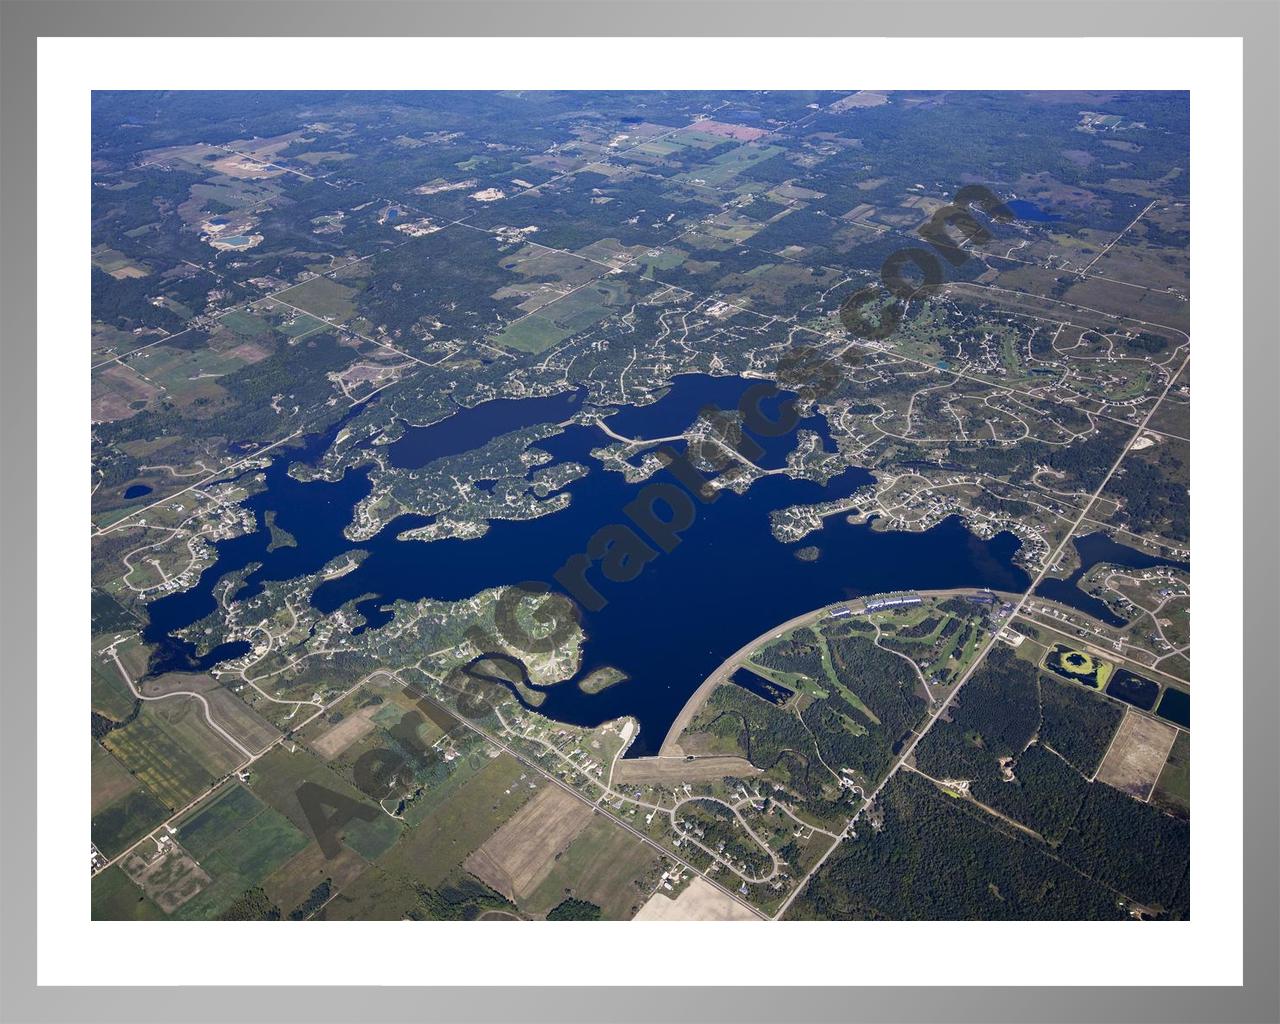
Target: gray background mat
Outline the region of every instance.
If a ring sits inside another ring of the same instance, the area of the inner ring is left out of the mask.
[[[0,867],[0,1018],[9,1021],[344,1021],[351,1020],[744,1021],[1275,1021],[1280,1019],[1278,825],[1280,776],[1275,731],[1280,722],[1274,643],[1277,603],[1278,420],[1277,213],[1277,98],[1280,94],[1280,8],[1274,0],[1169,0],[837,3],[682,0],[676,3],[400,2],[393,0],[237,0],[197,2],[0,0],[0,277],[4,314],[0,326],[0,443],[3,447],[0,563],[4,712],[0,719],[0,785],[4,821]],[[716,988],[683,989],[465,988],[35,988],[35,604],[36,467],[35,456],[35,40],[41,36],[493,36],[687,35],[798,36],[1231,36],[1245,39],[1245,409],[1245,682],[1244,986],[1239,988]]]

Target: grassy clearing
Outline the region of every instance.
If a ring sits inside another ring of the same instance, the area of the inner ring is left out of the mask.
[[[493,343],[515,350],[538,354],[552,347],[568,337],[571,333],[540,314],[533,314],[505,328],[498,334],[488,339]]]
[[[241,760],[240,754],[209,728],[200,716],[200,707],[194,700],[173,697],[162,710],[156,703],[144,704],[136,720],[108,734],[102,742],[113,755],[171,810],[183,806],[233,769]]]
[[[160,910],[124,873],[118,866],[112,866],[93,878],[91,889],[91,919],[97,921],[163,920],[165,916]]]
[[[504,754],[491,760],[419,825],[411,831],[378,862],[388,872],[433,887],[438,885],[536,792],[518,779],[524,773],[518,761]]]
[[[399,836],[402,826],[357,790],[341,776],[311,754],[300,748],[291,753],[285,747],[277,747],[256,763],[250,785],[254,793],[284,815],[306,834],[311,836],[311,828],[297,795],[299,788],[309,782],[366,806],[371,812],[368,820],[356,818],[346,823],[339,837],[347,846],[369,859],[381,854],[393,844]]]
[[[715,158],[707,164],[679,177],[686,180],[699,180],[710,185],[722,185],[750,171],[752,167],[783,152],[782,147],[746,143]]]
[[[256,885],[278,867],[308,845],[308,838],[283,815],[271,808],[264,807],[261,811],[220,842],[211,854],[200,859],[201,866],[213,879],[213,883],[181,907],[175,915],[185,919],[205,920],[216,917],[248,889]]]
[[[570,895],[601,906],[602,917],[611,920],[629,920],[643,903],[652,887],[649,883],[661,870],[662,857],[658,853],[612,822],[602,814],[597,814],[559,858],[549,874],[522,905],[523,910],[540,917]]]
[[[130,793],[140,789],[138,782],[100,743],[91,742],[91,775],[92,789],[91,812],[97,814],[110,805]]]
[[[1147,799],[1157,782],[1177,732],[1172,725],[1130,711],[1125,717],[1097,774],[1097,779],[1141,801]]]
[[[93,841],[107,858],[113,857],[127,849],[153,829],[162,823],[169,814],[169,810],[149,792],[139,789],[124,796],[93,816],[91,823],[91,834]]]
[[[258,317],[242,310],[234,310],[221,316],[221,323],[229,328],[239,336],[255,340],[269,337],[272,333],[272,328],[270,324]]]
[[[337,890],[345,890],[367,869],[368,863],[354,851],[343,847],[334,858],[327,857],[317,844],[311,843],[265,878],[261,884],[269,899],[279,907],[286,916],[295,908],[304,903],[315,887],[327,881]]]
[[[93,710],[114,721],[124,721],[133,710],[134,698],[112,662],[104,663],[99,658],[94,658],[91,663],[91,706]]]
[[[348,321],[357,313],[354,299],[359,290],[339,283],[329,278],[318,277],[278,294],[275,298],[279,301],[304,310],[322,319],[340,323]]]
[[[266,809],[266,805],[245,788],[237,784],[224,787],[210,799],[195,809],[177,825],[179,841],[199,860],[212,853],[223,841]]]
[[[1173,745],[1150,798],[1150,802],[1181,817],[1190,817],[1190,738],[1188,733],[1180,732]]]

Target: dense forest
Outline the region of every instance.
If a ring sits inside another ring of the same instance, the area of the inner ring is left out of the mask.
[[[1040,740],[1052,748],[1085,775],[1092,775],[1099,765],[1124,714],[1123,709],[1117,704],[1090,693],[1078,684],[1057,680],[1043,673],[1039,680],[1041,699]]]
[[[811,919],[979,920],[1010,919],[1120,919],[1125,913],[1114,894],[1057,860],[1034,841],[993,828],[987,815],[939,792],[928,780],[904,771],[896,775],[882,793],[883,827],[857,826],[855,836],[842,842],[794,903],[790,916]]]

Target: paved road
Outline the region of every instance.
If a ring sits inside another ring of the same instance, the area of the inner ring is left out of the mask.
[[[1009,618],[1011,620],[1021,612],[1037,587],[1054,566],[1129,452],[1133,441],[1140,437],[1190,359],[1189,354],[1175,373],[1170,375],[1168,383],[1113,463],[1105,476],[1057,547],[1019,599]],[[948,708],[999,639],[1000,630],[996,629],[977,654],[973,661],[941,704],[904,748],[880,783],[869,793],[863,807],[869,806],[897,772],[912,755],[919,743]],[[775,915],[775,919],[781,918],[839,843],[836,843],[819,859],[784,902]],[[847,834],[861,815],[861,809],[850,821],[842,834]]]

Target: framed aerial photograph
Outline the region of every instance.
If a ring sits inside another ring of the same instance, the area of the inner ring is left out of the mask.
[[[39,39],[39,209],[39,844],[37,972],[40,985],[301,986],[336,1015],[350,986],[741,986],[744,999],[671,1019],[780,1019],[749,993],[803,996],[806,986],[1077,986],[1095,993],[1244,984],[1244,707],[1244,474],[1243,48],[1239,37],[942,39],[696,35],[496,36],[416,28],[392,33]],[[580,1019],[537,1000],[503,1010],[436,1008],[442,1019]],[[581,1019],[652,1019],[601,988]],[[856,1017],[845,996],[813,1019]]]
[[[208,920],[1186,919],[1190,914],[1190,98],[1187,92],[856,91],[96,92],[93,101],[92,658],[94,919]]]

